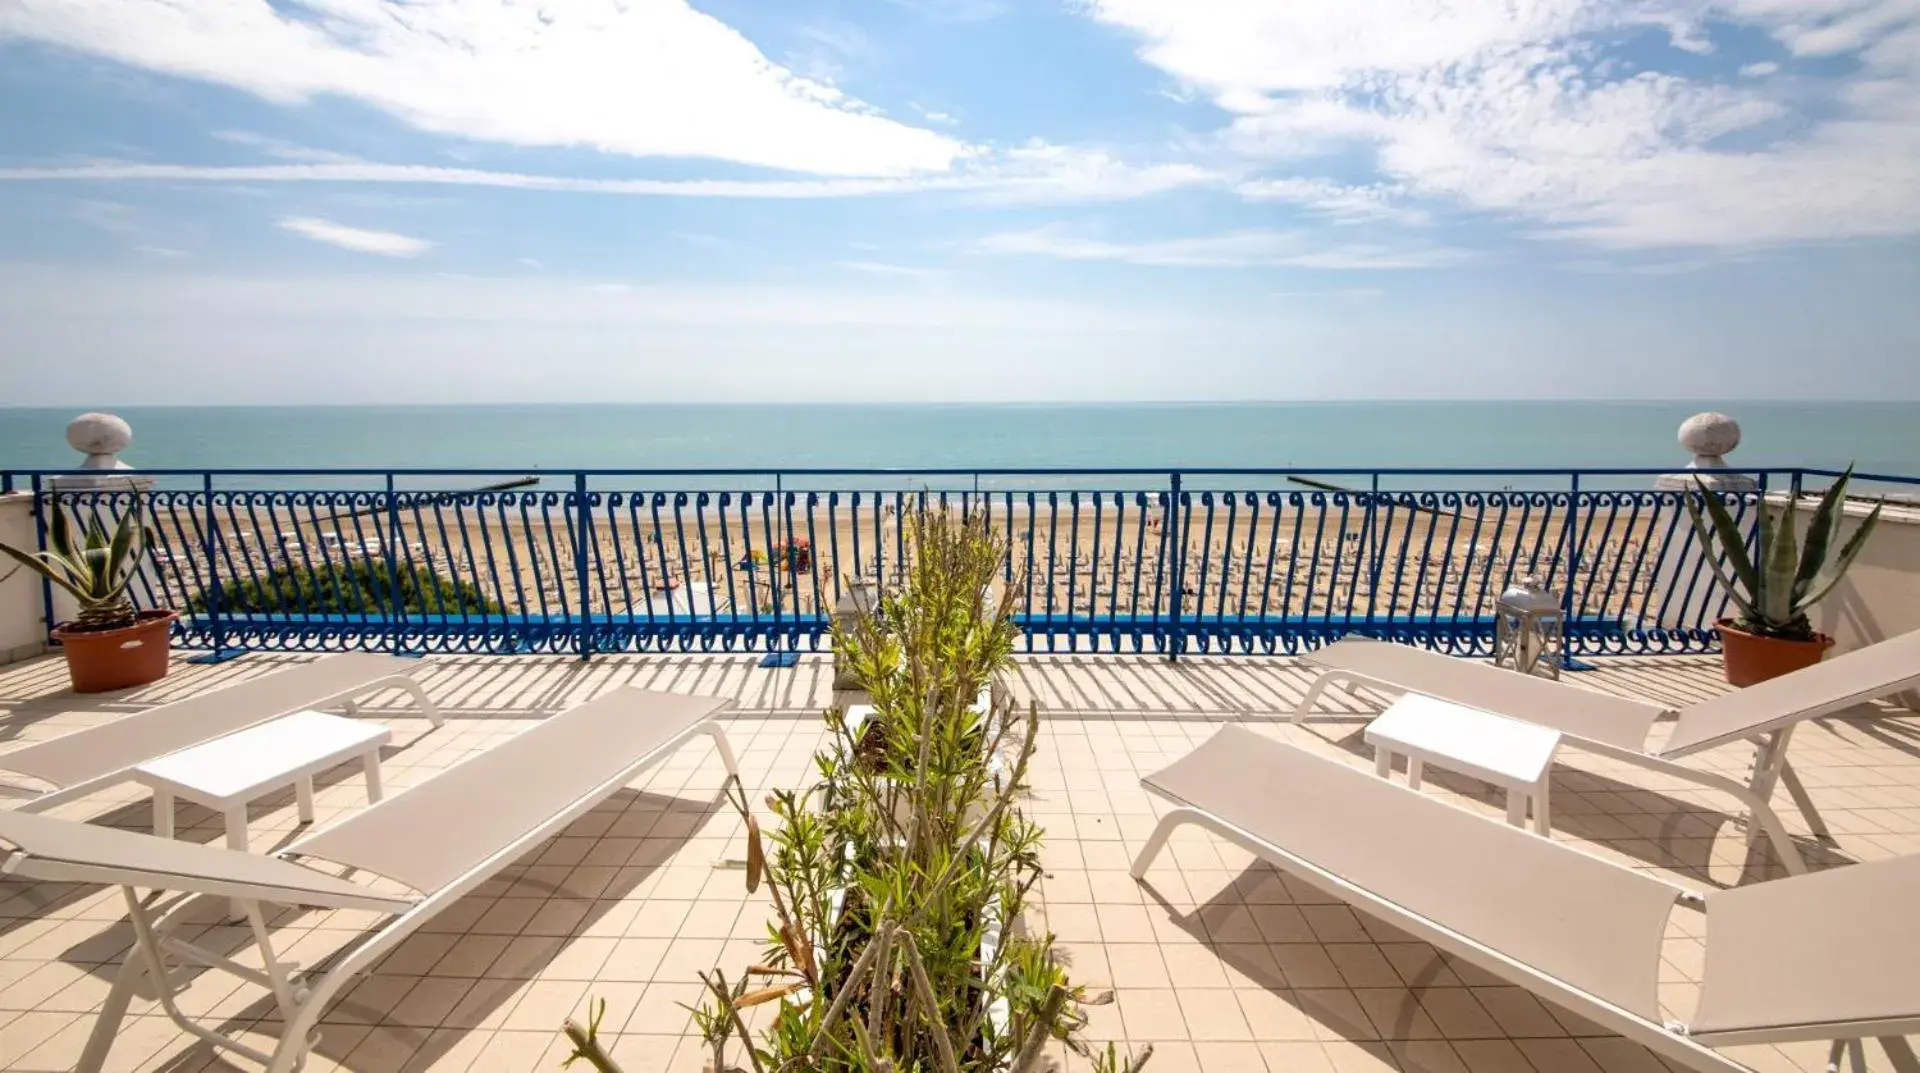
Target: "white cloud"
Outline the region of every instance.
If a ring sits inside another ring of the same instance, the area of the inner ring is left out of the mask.
[[[153,71],[231,86],[286,105],[334,94],[368,104],[422,130],[483,141],[530,146],[586,147],[613,154],[707,158],[823,175],[894,176],[948,169],[966,150],[947,136],[884,118],[833,88],[775,65],[740,33],[682,0],[561,0],[539,5],[497,0],[454,0],[425,4],[380,0],[297,0],[277,7],[266,0],[65,0],[56,4],[0,5],[0,39],[18,37],[82,51]]]
[[[786,59],[788,67],[808,79],[830,86],[842,81],[847,77],[850,67],[871,62],[880,53],[872,40],[857,26],[842,21],[802,25],[793,32],[807,43],[805,47],[788,53]]]
[[[335,164],[358,163],[359,159],[349,154],[303,146],[277,138],[252,132],[235,130],[213,131],[213,137],[219,140],[256,149],[268,157],[291,162]]]
[[[1351,186],[1323,179],[1289,178],[1251,180],[1238,185],[1234,190],[1244,198],[1256,201],[1281,201],[1300,205],[1336,223],[1344,224],[1383,221],[1414,225],[1425,224],[1431,219],[1425,211],[1401,204],[1404,191],[1382,186]]]
[[[1769,76],[1776,73],[1780,70],[1780,64],[1772,61],[1764,61],[1752,63],[1743,66],[1738,70],[1741,76],[1751,78],[1759,78]]]
[[[1289,291],[1273,292],[1272,297],[1288,299],[1303,298],[1337,298],[1356,303],[1369,301],[1385,296],[1386,290],[1379,288],[1355,287],[1316,291]]]
[[[134,251],[156,257],[171,259],[182,259],[190,256],[187,252],[177,248],[148,245],[138,245],[133,247]]]
[[[984,155],[958,173],[912,177],[739,180],[592,179],[447,167],[364,163],[225,166],[96,161],[70,165],[0,167],[0,182],[85,182],[128,181],[243,183],[258,182],[406,184],[464,186],[639,196],[781,199],[844,198],[924,192],[967,192],[986,202],[1013,203],[1119,200],[1144,197],[1185,187],[1225,182],[1221,174],[1190,163],[1132,164],[1102,150],[1031,144],[997,154]]]
[[[1446,202],[1533,223],[1544,233],[1617,248],[1688,247],[1725,248],[1920,233],[1920,70],[1920,0],[1459,0],[1443,5],[1414,0],[1087,0],[1093,17],[1136,34],[1142,59],[1209,97],[1234,117],[1220,135],[1224,147],[1270,169],[1322,154],[1369,153],[1383,181],[1422,200]],[[1609,61],[1610,43],[1639,28],[1664,32],[1674,47],[1698,52],[1712,49],[1710,31],[1725,22],[1766,33],[1795,56],[1850,56],[1857,71],[1788,85],[1690,77]]]
[[[1087,236],[1058,226],[1005,232],[984,236],[967,247],[976,253],[1037,255],[1076,261],[1110,261],[1157,267],[1276,267],[1340,270],[1390,270],[1433,267],[1457,263],[1471,257],[1467,251],[1441,246],[1364,242],[1330,243],[1311,232],[1264,229],[1245,229],[1198,237],[1140,241],[1115,241]]]
[[[281,229],[318,241],[350,250],[396,257],[415,257],[431,249],[433,242],[396,233],[356,228],[313,217],[285,217],[277,223]]]
[[[943,270],[866,260],[846,260],[834,262],[835,266],[844,270],[868,275],[926,280],[941,278],[947,274]]]
[[[119,202],[88,198],[75,200],[70,210],[70,216],[75,220],[98,231],[119,236],[131,236],[143,233],[146,229],[139,221],[139,212],[133,206]]]
[[[1100,148],[1054,145],[1036,140],[980,160],[972,170],[970,186],[977,201],[992,204],[1040,204],[1061,202],[1116,201],[1147,197],[1187,187],[1221,184],[1227,178],[1211,168],[1184,162],[1136,164]]]

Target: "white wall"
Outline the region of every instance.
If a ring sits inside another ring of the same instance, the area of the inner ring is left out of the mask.
[[[1836,638],[1836,652],[1845,651],[1920,628],[1920,507],[1885,506],[1881,520],[1847,576],[1811,614],[1815,628]],[[1854,503],[1847,505],[1840,539],[1843,545],[1870,511],[1870,504]],[[1802,533],[1816,503],[1804,500],[1796,506]],[[1899,696],[1902,705],[1920,712],[1920,690]]]
[[[8,559],[0,567],[0,604],[0,665],[39,655],[45,650],[46,627],[41,583],[38,575],[22,568],[8,576],[12,561]],[[23,550],[37,547],[32,507],[32,493],[18,492],[0,496],[0,541]]]

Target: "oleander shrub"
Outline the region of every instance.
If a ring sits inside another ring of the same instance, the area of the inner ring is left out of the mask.
[[[500,614],[504,608],[490,599],[476,585],[442,575],[425,566],[400,563],[391,567],[383,560],[369,559],[319,567],[291,564],[277,566],[255,578],[235,578],[221,582],[219,608],[222,613],[355,614],[383,615],[399,613],[433,615]],[[203,589],[189,604],[192,611],[205,614],[209,606],[209,592]]]

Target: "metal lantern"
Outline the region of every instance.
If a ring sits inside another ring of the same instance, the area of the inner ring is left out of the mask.
[[[1565,657],[1564,621],[1561,598],[1544,587],[1535,576],[1525,575],[1499,597],[1496,606],[1495,666],[1507,666],[1526,674],[1544,673],[1546,677],[1558,679]]]
[[[880,586],[873,581],[855,580],[848,585],[835,605],[830,618],[832,629],[837,634],[849,634],[856,630],[862,620],[871,616],[878,607],[880,595]],[[861,690],[862,686],[850,668],[843,666],[836,651],[832,687],[836,692]]]

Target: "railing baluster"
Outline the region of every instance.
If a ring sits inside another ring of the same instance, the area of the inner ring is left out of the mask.
[[[42,476],[36,474],[31,477],[32,507],[35,529],[37,549],[43,552],[48,550],[48,523],[46,515],[47,500],[43,492]],[[57,627],[53,598],[53,587],[50,581],[43,576],[40,581],[45,630],[50,643],[52,631]]]
[[[1169,661],[1177,661],[1182,649],[1184,640],[1181,623],[1184,588],[1185,551],[1184,528],[1187,520],[1182,485],[1182,474],[1176,471],[1170,474],[1167,507],[1162,520],[1162,570],[1171,573],[1167,614],[1167,653]],[[1156,591],[1160,581],[1156,577]]]
[[[203,477],[202,488],[204,503],[203,539],[208,573],[207,602],[212,650],[208,660],[222,659],[226,646],[222,619],[220,575],[217,562],[215,529],[216,517],[214,508],[213,475],[209,473]]]
[[[590,512],[587,493],[587,475],[582,472],[575,475],[574,490],[574,555],[575,587],[578,611],[576,641],[579,658],[584,661],[590,659],[592,647],[589,595],[589,550]]]

